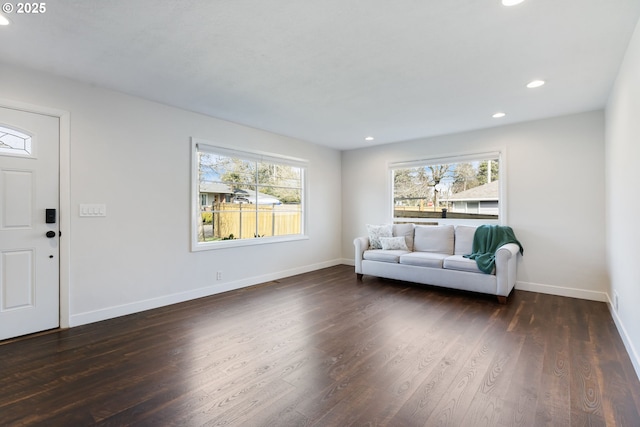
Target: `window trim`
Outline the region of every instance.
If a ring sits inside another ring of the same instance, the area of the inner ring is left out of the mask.
[[[481,151],[469,151],[461,153],[430,157],[425,157],[417,160],[413,160],[390,162],[387,164],[388,176],[388,186],[389,213],[390,217],[394,223],[408,222],[418,223],[441,224],[467,224],[476,226],[480,224],[496,224],[501,225],[508,224],[507,215],[507,162],[506,147],[502,147]],[[463,219],[441,218],[399,218],[395,217],[394,202],[394,189],[393,170],[399,169],[440,164],[445,163],[455,163],[475,161],[493,157],[497,157],[499,161],[498,179],[499,181],[499,195],[498,220],[469,218]]]
[[[192,252],[247,246],[251,246],[309,239],[307,233],[308,205],[307,201],[308,187],[307,177],[308,173],[309,161],[304,159],[253,150],[249,151],[241,150],[198,138],[191,137],[191,224],[190,228]],[[206,152],[239,157],[247,160],[273,162],[302,168],[301,233],[296,235],[272,236],[250,239],[239,239],[209,242],[198,242],[198,233],[200,208],[199,183],[199,152]]]

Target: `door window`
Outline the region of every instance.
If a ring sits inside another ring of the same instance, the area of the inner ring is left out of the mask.
[[[33,157],[33,148],[32,146],[33,142],[31,136],[17,130],[6,127],[0,125],[0,155],[22,156]]]

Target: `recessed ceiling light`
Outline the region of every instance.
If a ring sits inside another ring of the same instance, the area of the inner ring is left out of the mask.
[[[494,114],[491,116],[494,118],[501,118],[506,116],[506,113],[502,112],[498,112]]]
[[[526,85],[527,88],[536,88],[544,85],[545,83],[545,81],[541,80],[533,80]]]
[[[368,141],[373,141],[374,139],[374,137],[370,136],[365,137],[365,140]]]
[[[5,16],[0,14],[0,26],[5,26],[10,24],[10,21]]]
[[[505,6],[513,6],[521,3],[525,0],[502,0],[502,4]]]

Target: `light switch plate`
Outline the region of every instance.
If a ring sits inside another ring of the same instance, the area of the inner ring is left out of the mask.
[[[79,204],[79,213],[80,217],[106,217],[106,204]]]

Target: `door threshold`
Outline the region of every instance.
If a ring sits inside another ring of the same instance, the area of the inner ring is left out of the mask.
[[[30,334],[24,335],[17,337],[5,339],[0,341],[0,346],[21,341],[37,337],[51,334],[59,332],[66,328],[57,327],[55,328]]]

